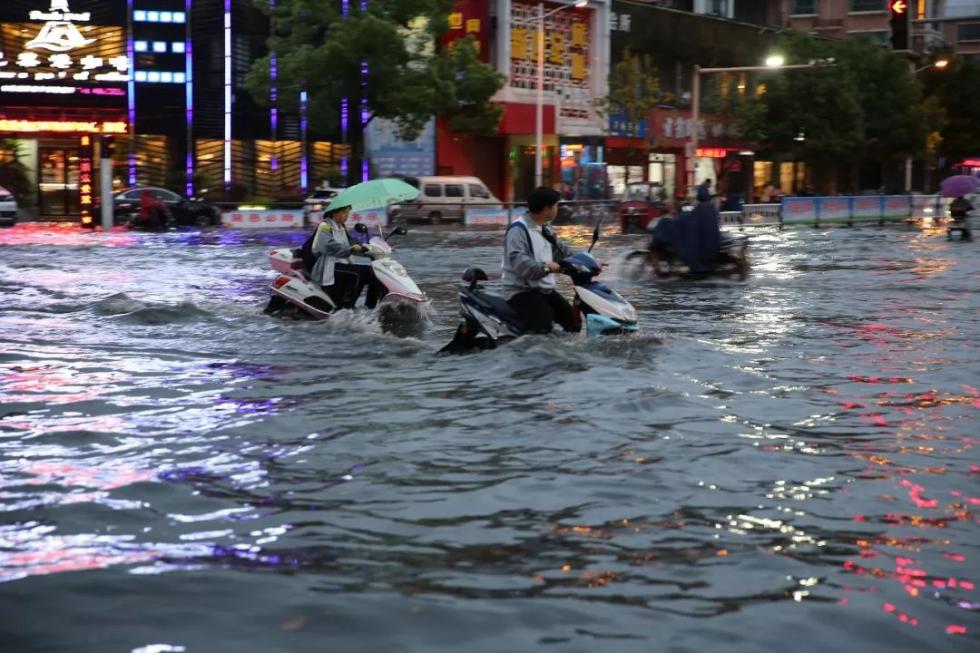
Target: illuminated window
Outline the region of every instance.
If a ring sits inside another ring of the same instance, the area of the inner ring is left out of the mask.
[[[160,73],[160,82],[167,83],[173,83],[173,73],[165,71]]]
[[[136,52],[146,52],[148,49],[148,42],[140,40],[141,41],[134,41],[134,48]]]
[[[134,21],[144,22],[147,21],[147,12],[143,10],[137,10],[133,12],[133,17]]]
[[[167,52],[168,47],[166,42],[160,41],[154,41],[152,45],[153,51],[155,53],[163,53]]]
[[[146,11],[146,22],[160,22],[160,11]]]
[[[146,71],[135,71],[135,81],[140,82],[147,82],[147,75]]]
[[[181,41],[171,42],[171,52],[181,54],[185,53],[185,43]]]
[[[173,22],[173,13],[169,11],[160,12],[160,23],[169,23]]]
[[[156,83],[160,81],[160,73],[157,71],[151,71],[147,73],[147,81],[152,83]]]
[[[186,76],[184,72],[174,72],[173,75],[173,82],[182,84],[186,82]]]
[[[185,12],[173,12],[173,23],[185,23],[186,19]]]

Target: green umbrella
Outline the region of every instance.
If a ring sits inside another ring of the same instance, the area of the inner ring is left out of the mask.
[[[350,206],[354,212],[382,209],[393,203],[413,200],[419,196],[419,190],[407,183],[398,179],[385,178],[372,180],[357,184],[342,191],[334,197],[324,210],[327,214],[334,210]]]

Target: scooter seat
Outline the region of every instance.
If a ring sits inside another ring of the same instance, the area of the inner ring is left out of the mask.
[[[479,290],[469,290],[468,292],[473,298],[487,306],[500,318],[519,325],[521,321],[519,317],[507,301],[501,297]]]

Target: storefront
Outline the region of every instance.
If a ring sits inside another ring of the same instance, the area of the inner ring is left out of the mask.
[[[563,197],[570,200],[588,200],[605,199],[607,192],[607,186],[604,138],[599,137],[562,137],[559,141],[560,186]]]
[[[127,55],[126,4],[94,0],[8,0],[0,5],[0,137],[6,141],[6,149],[24,165],[35,192],[30,197],[18,198],[25,207],[41,216],[55,219],[77,216],[93,201],[92,156],[98,153],[98,141],[102,135],[125,139],[130,127],[127,112],[127,87],[131,79],[131,61]]]
[[[649,121],[651,149],[647,163],[648,167],[646,172],[650,181],[662,181],[667,196],[683,196],[687,194],[686,157],[692,153],[694,157],[695,183],[699,184],[708,179],[712,180],[712,188],[715,192],[740,194],[743,199],[749,198],[751,191],[751,163],[752,153],[748,144],[741,140],[731,123],[721,117],[710,114],[701,114],[696,124],[688,110],[658,109],[651,111]],[[692,129],[698,129],[698,149],[690,152]]]
[[[599,195],[605,183],[603,126],[593,104],[594,98],[604,96],[607,91],[609,0],[591,0],[586,8],[545,2],[543,6],[545,47],[541,69],[544,79],[541,110],[542,154],[541,183],[580,198]],[[489,60],[509,79],[495,99],[504,106],[504,116],[498,129],[504,156],[504,167],[500,198],[512,201],[524,200],[536,184],[537,117],[539,64],[537,43],[538,3],[504,1],[492,4],[497,27]]]

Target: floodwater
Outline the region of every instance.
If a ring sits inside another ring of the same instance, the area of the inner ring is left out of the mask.
[[[0,235],[0,650],[49,652],[542,651],[976,651],[980,636],[978,409],[980,405],[980,265],[976,246],[906,226],[751,231],[754,271],[747,283],[656,283],[626,275],[621,260],[643,237],[608,235],[596,250],[610,265],[605,280],[635,303],[642,320],[638,335],[606,339],[529,337],[492,352],[437,358],[456,322],[454,283],[469,264],[498,271],[500,232],[421,227],[395,242],[395,254],[432,298],[431,323],[420,339],[384,335],[368,314],[342,315],[325,323],[283,322],[261,315],[272,275],[264,259],[270,246],[301,243],[302,232],[86,233],[50,225],[23,224]],[[588,227],[562,227],[562,236],[585,244]]]

